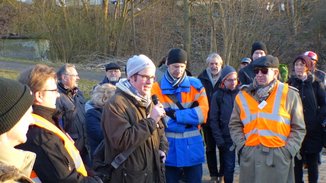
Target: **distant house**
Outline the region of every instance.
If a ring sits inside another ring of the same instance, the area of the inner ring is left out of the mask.
[[[9,34],[7,35],[0,35],[0,57],[18,58],[22,59],[33,60],[44,60],[42,61],[48,60],[48,55],[50,47],[50,44],[48,40],[44,39],[33,39],[28,37],[15,34]]]

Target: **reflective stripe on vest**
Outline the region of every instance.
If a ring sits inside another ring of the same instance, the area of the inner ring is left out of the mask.
[[[246,146],[255,146],[261,144],[268,147],[280,147],[285,146],[287,138],[290,133],[290,116],[285,107],[288,90],[288,85],[278,82],[270,95],[266,100],[267,104],[261,109],[258,107],[259,103],[250,95],[244,91],[240,91],[238,96],[236,97],[236,101],[240,109],[240,118],[244,126],[243,130],[246,138]]]
[[[41,181],[34,170],[31,172],[30,178],[34,181],[32,182],[39,183],[43,183]]]
[[[34,114],[32,114],[34,119],[34,125],[48,130],[52,132],[62,139],[64,143],[64,146],[70,156],[73,160],[77,171],[78,172],[84,176],[87,176],[87,172],[85,167],[78,150],[77,149],[74,144],[74,143],[68,135],[68,134],[63,133],[62,131],[53,124],[48,121],[42,117],[38,115]]]
[[[190,131],[182,133],[166,132],[165,133],[166,137],[173,138],[181,139],[182,138],[188,138],[192,137],[199,136],[201,135],[199,131],[200,130],[196,130],[194,131]]]

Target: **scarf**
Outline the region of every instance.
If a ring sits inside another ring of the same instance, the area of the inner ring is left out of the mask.
[[[213,87],[214,87],[217,82],[219,79],[220,77],[220,73],[221,73],[219,70],[218,74],[214,75],[212,73],[210,68],[208,67],[206,70],[208,77],[211,82]]]
[[[275,85],[277,80],[275,78],[271,83],[266,86],[260,86],[258,85],[256,80],[253,81],[253,85],[252,85],[254,90],[256,91],[254,95],[255,98],[258,99],[259,102],[261,102],[267,99]]]
[[[116,85],[116,87],[120,89],[127,94],[134,98],[144,106],[148,107],[151,103],[151,97],[149,96],[144,96],[140,95],[140,94],[134,86],[132,86],[130,82],[125,78],[123,79],[121,79]]]
[[[178,88],[179,86],[183,81],[187,75],[186,76],[186,71],[184,71],[183,75],[179,78],[175,78],[170,74],[169,70],[167,70],[164,76],[169,83],[171,84],[173,88]]]

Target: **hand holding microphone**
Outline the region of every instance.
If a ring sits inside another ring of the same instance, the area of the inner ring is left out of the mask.
[[[153,103],[155,106],[154,106],[151,114],[157,110],[157,111],[159,115],[159,117],[157,121],[155,122],[157,122],[161,119],[165,128],[167,128],[166,124],[164,120],[164,116],[166,115],[163,105],[160,103],[159,103],[157,95],[152,95],[152,99]],[[152,119],[156,120],[155,118]]]

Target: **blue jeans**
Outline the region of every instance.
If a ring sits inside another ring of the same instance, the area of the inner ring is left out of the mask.
[[[166,166],[165,175],[166,173],[166,182],[169,183],[179,183],[179,182],[183,170],[185,177],[187,183],[201,183],[202,179],[203,170],[202,169],[202,164],[198,164],[200,165],[196,165],[189,167],[176,167]]]
[[[222,169],[224,174],[224,182],[227,183],[231,183],[233,182],[235,165],[235,150],[231,151],[230,150],[231,145],[232,147],[232,143],[227,143],[219,147],[220,159],[220,165],[224,167],[219,168]]]

